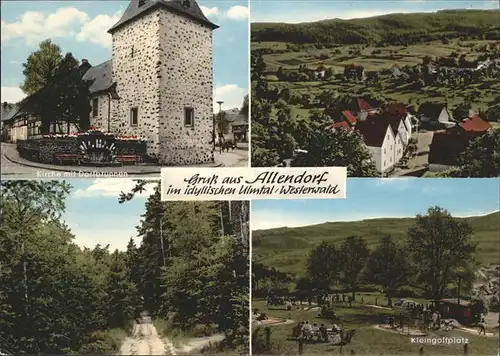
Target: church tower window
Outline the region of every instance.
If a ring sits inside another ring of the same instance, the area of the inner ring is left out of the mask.
[[[182,5],[186,8],[190,8],[191,4],[190,0],[183,0],[182,3]]]
[[[131,107],[130,114],[130,125],[133,126],[138,126],[138,108],[136,107],[132,108]]]
[[[184,110],[184,126],[189,127],[193,127],[194,125],[194,109],[191,107],[185,107]]]

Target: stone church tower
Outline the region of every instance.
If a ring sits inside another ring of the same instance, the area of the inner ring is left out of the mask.
[[[113,104],[112,115],[113,119],[111,131],[125,135],[137,135],[147,139],[148,154],[157,156],[161,165],[189,165],[213,162],[212,136],[213,130],[213,80],[212,57],[212,31],[219,27],[207,20],[195,0],[132,0],[119,22],[108,31],[112,36],[112,79],[116,84],[116,91],[120,99]]]

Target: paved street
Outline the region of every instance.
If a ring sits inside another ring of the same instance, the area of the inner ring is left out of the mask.
[[[220,155],[218,151],[215,152],[215,161],[222,163],[224,167],[247,167],[249,162],[248,156],[250,151],[246,150],[236,149],[228,152],[224,152]]]
[[[19,178],[23,179],[30,178],[36,178],[38,172],[43,173],[49,174],[51,172],[48,170],[42,170],[38,168],[29,167],[18,164],[11,162],[2,154],[1,157],[1,175],[2,179],[15,179]]]
[[[57,166],[28,161],[22,158],[18,155],[14,145],[2,143],[1,160],[1,178],[6,179],[51,178],[55,179],[70,178],[89,178],[120,177],[138,178],[148,176],[159,178],[160,175],[159,171],[160,167],[129,166],[125,167],[87,167]],[[215,160],[218,165],[224,167],[248,167],[248,150],[237,149],[232,151],[220,154],[216,151],[215,156]],[[96,172],[91,176],[82,174],[82,170]],[[145,172],[136,173],[136,171],[143,171]],[[76,172],[72,173],[73,168]],[[127,172],[127,174],[120,174]]]

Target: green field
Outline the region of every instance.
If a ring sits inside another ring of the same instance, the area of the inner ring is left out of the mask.
[[[373,46],[361,46],[349,45],[338,48],[317,49],[313,47],[299,51],[287,51],[286,43],[278,42],[266,42],[252,43],[252,49],[274,49],[276,53],[263,54],[263,58],[266,65],[267,80],[270,88],[289,88],[291,94],[310,94],[316,96],[327,90],[333,90],[340,95],[351,94],[362,96],[368,92],[375,92],[390,101],[401,102],[407,104],[419,102],[431,102],[442,103],[447,102],[450,107],[454,107],[464,102],[466,98],[474,92],[478,91],[482,94],[472,102],[472,109],[486,111],[500,91],[500,81],[493,79],[486,79],[481,83],[451,87],[446,87],[429,85],[420,89],[416,89],[404,81],[399,81],[389,74],[381,78],[380,84],[376,85],[365,82],[346,82],[342,79],[333,77],[329,80],[296,82],[279,81],[274,74],[280,66],[286,70],[297,69],[299,65],[304,65],[310,69],[314,69],[321,65],[332,68],[336,74],[342,73],[345,65],[354,63],[364,65],[365,71],[378,71],[390,69],[394,64],[402,67],[406,65],[413,66],[421,64],[424,56],[448,56],[453,52],[460,54],[465,54],[468,60],[475,60],[480,53],[473,51],[491,41],[476,41],[452,41],[444,46],[440,41],[404,46],[389,46],[382,48],[377,48]],[[292,105],[294,116],[308,116],[310,109],[299,105]],[[356,48],[363,48],[359,54],[348,54]],[[382,53],[372,55],[373,50],[378,50]]]
[[[352,308],[345,306],[337,306],[335,309],[340,321],[335,323],[345,329],[356,329],[356,334],[350,343],[344,346],[341,354],[339,346],[334,346],[330,343],[305,343],[304,348],[304,354],[313,354],[348,355],[352,350],[359,355],[418,355],[421,345],[410,343],[410,337],[378,329],[373,326],[382,323],[385,317],[391,315],[397,317],[400,311],[395,310],[379,309],[367,306],[367,297],[364,304],[355,303]],[[484,337],[468,332],[454,330],[452,331],[433,331],[427,336],[432,337],[461,337],[468,338],[469,344],[469,355],[498,355],[498,335],[491,337]],[[292,336],[292,328],[295,324],[271,326],[271,342],[274,353],[292,355],[298,353],[298,343]],[[333,324],[329,321],[318,317],[318,311],[302,311],[294,310],[290,312],[283,310],[267,310],[264,300],[253,299],[251,308],[256,308],[265,313],[269,317],[287,318],[290,316],[293,321],[308,321],[319,325],[323,323],[329,327]],[[463,345],[427,345],[423,346],[425,355],[463,355]]]
[[[333,242],[339,242],[349,236],[355,235],[363,237],[370,248],[374,247],[382,236],[389,235],[398,240],[406,241],[407,231],[415,222],[415,218],[384,218],[350,222],[335,222],[295,228],[279,228],[267,230],[252,231],[252,250],[253,260],[299,276],[303,275],[309,251],[322,241]],[[478,243],[476,260],[483,265],[498,263],[500,256],[499,236],[500,226],[500,211],[486,216],[471,217],[467,219],[474,231],[473,240]]]
[[[270,49],[276,53],[264,54],[263,58],[268,66],[267,70],[274,73],[280,66],[286,69],[296,68],[300,65],[305,65],[313,70],[322,64],[328,67],[332,67],[340,73],[344,71],[344,65],[355,63],[363,65],[366,71],[389,69],[394,65],[404,66],[421,64],[424,56],[441,57],[447,57],[452,53],[465,54],[468,60],[475,60],[481,53],[474,50],[492,42],[479,40],[473,41],[460,41],[456,40],[444,45],[441,41],[434,41],[423,44],[417,44],[405,46],[388,46],[380,48],[368,45],[345,45],[334,48],[328,48],[318,49],[312,46],[298,51],[287,50],[287,43],[281,42],[252,42],[252,50]],[[381,52],[373,55],[374,51]],[[355,50],[361,51],[353,54]]]

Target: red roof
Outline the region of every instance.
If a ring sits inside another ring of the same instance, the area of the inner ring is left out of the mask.
[[[357,104],[360,112],[361,111],[368,111],[372,110],[372,109],[371,105],[366,102],[366,101],[361,98],[357,98]]]
[[[391,113],[404,114],[405,116],[408,112],[408,110],[405,104],[401,103],[390,103],[386,105],[385,104],[384,111]]]
[[[355,116],[353,115],[351,111],[347,110],[346,110],[342,112],[343,116],[353,125],[356,124],[357,121]]]
[[[352,130],[350,125],[345,121],[340,121],[342,122],[337,122],[332,125],[331,128],[335,130],[336,129],[342,128],[350,131]]]
[[[491,129],[492,128],[491,124],[486,121],[482,119],[477,115],[475,115],[462,121],[459,125],[461,127],[466,131],[471,132],[485,132]]]

